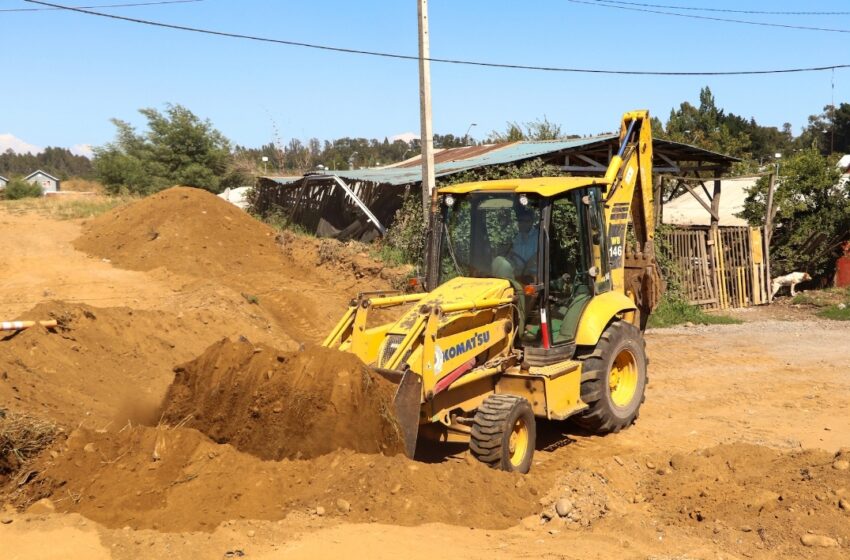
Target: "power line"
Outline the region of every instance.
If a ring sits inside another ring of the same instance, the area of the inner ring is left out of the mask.
[[[133,7],[188,3],[201,2],[205,0],[165,0],[158,1],[131,3],[106,4],[87,6],[82,6],[76,7],[81,9],[98,8],[108,8]],[[65,7],[55,7],[31,8],[20,8],[0,9],[0,12],[25,12],[48,11],[67,9]]]
[[[583,4],[592,6],[656,14],[695,19],[760,26],[813,31],[841,33],[850,33],[850,29],[841,29],[792,25],[786,24],[773,23],[715,17],[711,16],[690,14],[684,14],[645,8],[630,7],[605,0],[566,0],[569,2],[577,4]]]
[[[763,15],[804,15],[819,16],[842,15],[850,15],[850,11],[772,11],[750,10],[743,10],[712,8],[670,5],[652,4],[612,0],[596,0],[597,2],[609,4],[616,4],[643,7],[681,10],[728,13],[754,14]]]
[[[823,71],[850,68],[850,64],[829,65],[809,67],[761,70],[723,71],[663,71],[617,70],[541,66],[473,61],[431,57],[429,61],[439,63],[480,67],[570,73],[613,75],[674,76],[720,76],[782,74]],[[89,15],[156,27],[216,36],[336,52],[394,59],[418,61],[418,56],[331,46],[205,29],[91,11],[87,9],[64,6],[38,0],[25,0],[30,3],[58,8]]]

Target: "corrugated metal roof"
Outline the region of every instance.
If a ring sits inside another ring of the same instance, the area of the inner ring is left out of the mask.
[[[457,148],[442,150],[435,155],[435,176],[439,177],[464,171],[488,166],[509,164],[563,151],[592,148],[596,145],[602,146],[618,139],[617,133],[590,137],[550,141],[523,141],[511,143]],[[375,182],[380,184],[401,185],[421,182],[421,161],[418,157],[389,167],[348,170],[326,170],[319,174],[336,175],[346,180]],[[663,140],[654,140],[654,146],[681,152],[683,160],[721,161],[728,164],[738,159],[684,144]],[[279,184],[287,184],[293,182],[293,177],[263,177]]]

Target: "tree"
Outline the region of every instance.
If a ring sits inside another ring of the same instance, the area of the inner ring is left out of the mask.
[[[804,130],[800,138],[800,144],[805,147],[816,147],[822,154],[841,153],[850,153],[850,103],[842,103],[837,107],[830,105],[824,107],[823,112],[819,115],[811,115],[808,120],[809,124]]]
[[[42,152],[35,154],[30,153],[18,154],[9,149],[0,155],[0,175],[8,176],[19,175],[26,175],[38,169],[45,171],[61,179],[66,179],[72,177],[91,177],[93,170],[91,161],[86,157],[72,154],[69,149],[54,147],[47,147]]]
[[[117,129],[115,142],[95,149],[94,165],[97,176],[110,192],[126,191],[147,194],[178,184],[202,188],[217,193],[229,186],[238,186],[244,179],[233,169],[233,160],[228,139],[211,125],[210,120],[202,120],[182,105],[167,105],[164,113],[152,108],[143,109],[139,111],[147,120],[148,130],[141,135],[127,122],[116,119],[111,120]]]
[[[839,243],[850,238],[850,182],[839,183],[840,173],[835,164],[835,158],[827,158],[814,149],[809,149],[790,156],[782,163],[773,199],[775,216],[774,221],[775,230],[771,242],[771,252],[775,274],[797,271],[806,271],[813,275],[830,276],[838,253]],[[740,215],[753,225],[764,225],[765,218],[768,177],[763,177],[749,193],[744,208]]]
[[[489,141],[496,143],[514,142],[524,140],[536,141],[555,140],[564,138],[562,131],[561,126],[548,120],[545,114],[542,119],[538,119],[520,124],[514,121],[508,121],[505,132],[492,131],[488,137]]]

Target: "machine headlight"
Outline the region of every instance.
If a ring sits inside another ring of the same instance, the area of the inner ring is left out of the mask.
[[[454,197],[450,194],[445,197],[445,202],[446,206],[451,207],[454,205],[455,201]]]
[[[527,195],[523,194],[522,193],[519,197],[519,203],[523,206],[527,206],[529,202]]]

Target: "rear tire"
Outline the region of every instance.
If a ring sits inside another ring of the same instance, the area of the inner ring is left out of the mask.
[[[640,407],[644,400],[647,381],[647,360],[643,335],[637,327],[623,321],[615,321],[606,328],[593,351],[583,357],[581,398],[589,407],[573,419],[577,425],[595,434],[615,433],[633,424],[638,417]]]
[[[515,395],[489,395],[479,408],[474,416],[469,449],[475,458],[491,467],[513,472],[527,473],[531,466],[536,439],[536,431],[535,420],[531,406],[527,400]]]

